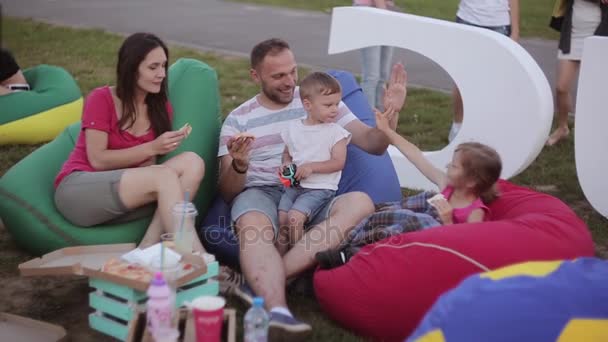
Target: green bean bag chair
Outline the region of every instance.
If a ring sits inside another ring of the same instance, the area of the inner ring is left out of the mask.
[[[31,87],[31,91],[15,92],[0,97],[0,144],[33,144],[50,141],[69,125],[80,120],[83,104],[80,88],[70,74],[62,68],[48,65],[41,65],[24,70],[24,75]]]
[[[12,167],[0,180],[0,217],[18,245],[32,254],[41,255],[66,246],[136,242],[141,240],[152,217],[147,217],[126,223],[101,225],[89,228],[78,227],[67,221],[56,209],[54,203],[54,179],[73,148],[80,132],[80,122],[68,127],[64,132],[51,142],[41,147]],[[209,66],[199,61],[190,59],[179,59],[169,70],[169,95],[174,111],[173,129],[178,129],[188,122],[193,128],[192,133],[180,146],[177,150],[166,156],[159,162],[185,151],[194,151],[204,159],[206,166],[206,175],[194,201],[199,211],[199,217],[204,216],[216,191],[217,177],[217,155],[220,125],[220,102],[216,72]]]

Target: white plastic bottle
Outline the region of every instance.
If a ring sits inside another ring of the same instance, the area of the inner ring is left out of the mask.
[[[147,292],[148,300],[146,305],[147,309],[147,325],[148,329],[155,341],[176,341],[180,334],[174,326],[173,328],[174,309],[173,296],[172,291],[164,279],[162,273],[158,272],[151,282]]]
[[[253,300],[253,305],[246,313],[244,317],[244,342],[267,342],[268,336],[269,317],[264,308],[264,299],[261,297],[255,297]]]

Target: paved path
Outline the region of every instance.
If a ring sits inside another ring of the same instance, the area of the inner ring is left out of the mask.
[[[168,40],[201,49],[242,56],[247,56],[251,48],[259,41],[274,36],[284,38],[291,44],[299,63],[320,68],[339,68],[358,73],[360,69],[358,53],[352,52],[335,55],[327,55],[328,36],[331,16],[325,13],[249,5],[218,0],[1,0],[5,15],[32,18],[71,26],[101,28],[112,32],[129,33],[140,31],[153,32]],[[422,56],[399,49],[395,55],[395,60],[405,60],[411,84],[434,89],[447,90],[451,88],[451,78],[436,64]],[[545,72],[549,81],[553,86],[556,64],[556,42],[537,39],[526,39],[521,42]]]

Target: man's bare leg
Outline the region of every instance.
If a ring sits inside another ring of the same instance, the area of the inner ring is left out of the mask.
[[[314,256],[317,252],[335,247],[343,240],[350,229],[374,211],[374,206],[372,201],[365,193],[359,192],[352,192],[340,196],[335,202],[331,210],[329,219],[319,224],[307,231],[300,241],[283,257],[283,261],[285,268],[285,277],[290,278],[312,267],[316,264]]]
[[[265,305],[268,310],[275,307],[287,307],[285,295],[285,279],[283,264],[280,256],[274,245],[274,230],[270,221],[267,216],[259,212],[252,211],[241,216],[236,223],[236,228],[240,246],[240,258],[241,268],[247,282],[255,294],[265,299]]]

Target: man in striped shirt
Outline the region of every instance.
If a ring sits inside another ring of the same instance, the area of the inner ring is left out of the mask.
[[[282,258],[274,246],[274,240],[278,231],[278,214],[277,207],[283,190],[278,175],[283,150],[285,146],[280,134],[292,121],[306,118],[306,113],[301,102],[297,85],[297,64],[288,44],[281,39],[269,39],[256,45],[251,52],[251,78],[261,87],[261,92],[231,112],[222,126],[218,156],[220,161],[220,173],[219,186],[221,195],[226,202],[231,204],[231,215],[240,246],[240,264],[248,284],[235,289],[236,294],[249,301],[254,294],[265,298],[266,307],[270,312],[270,336],[305,335],[311,332],[311,326],[295,319],[287,308],[285,293],[285,280],[315,265],[314,256],[316,252],[336,246],[344,237],[349,229],[374,211],[374,205],[366,193],[352,192],[338,196],[314,217],[310,218],[310,228],[301,240]],[[356,118],[342,102],[336,122],[352,134],[352,143],[369,153],[382,154],[388,146],[388,139],[380,130],[367,126]],[[385,106],[400,111],[405,99],[405,70],[399,65],[394,68],[386,95]],[[397,113],[391,120],[392,127],[397,128]]]

